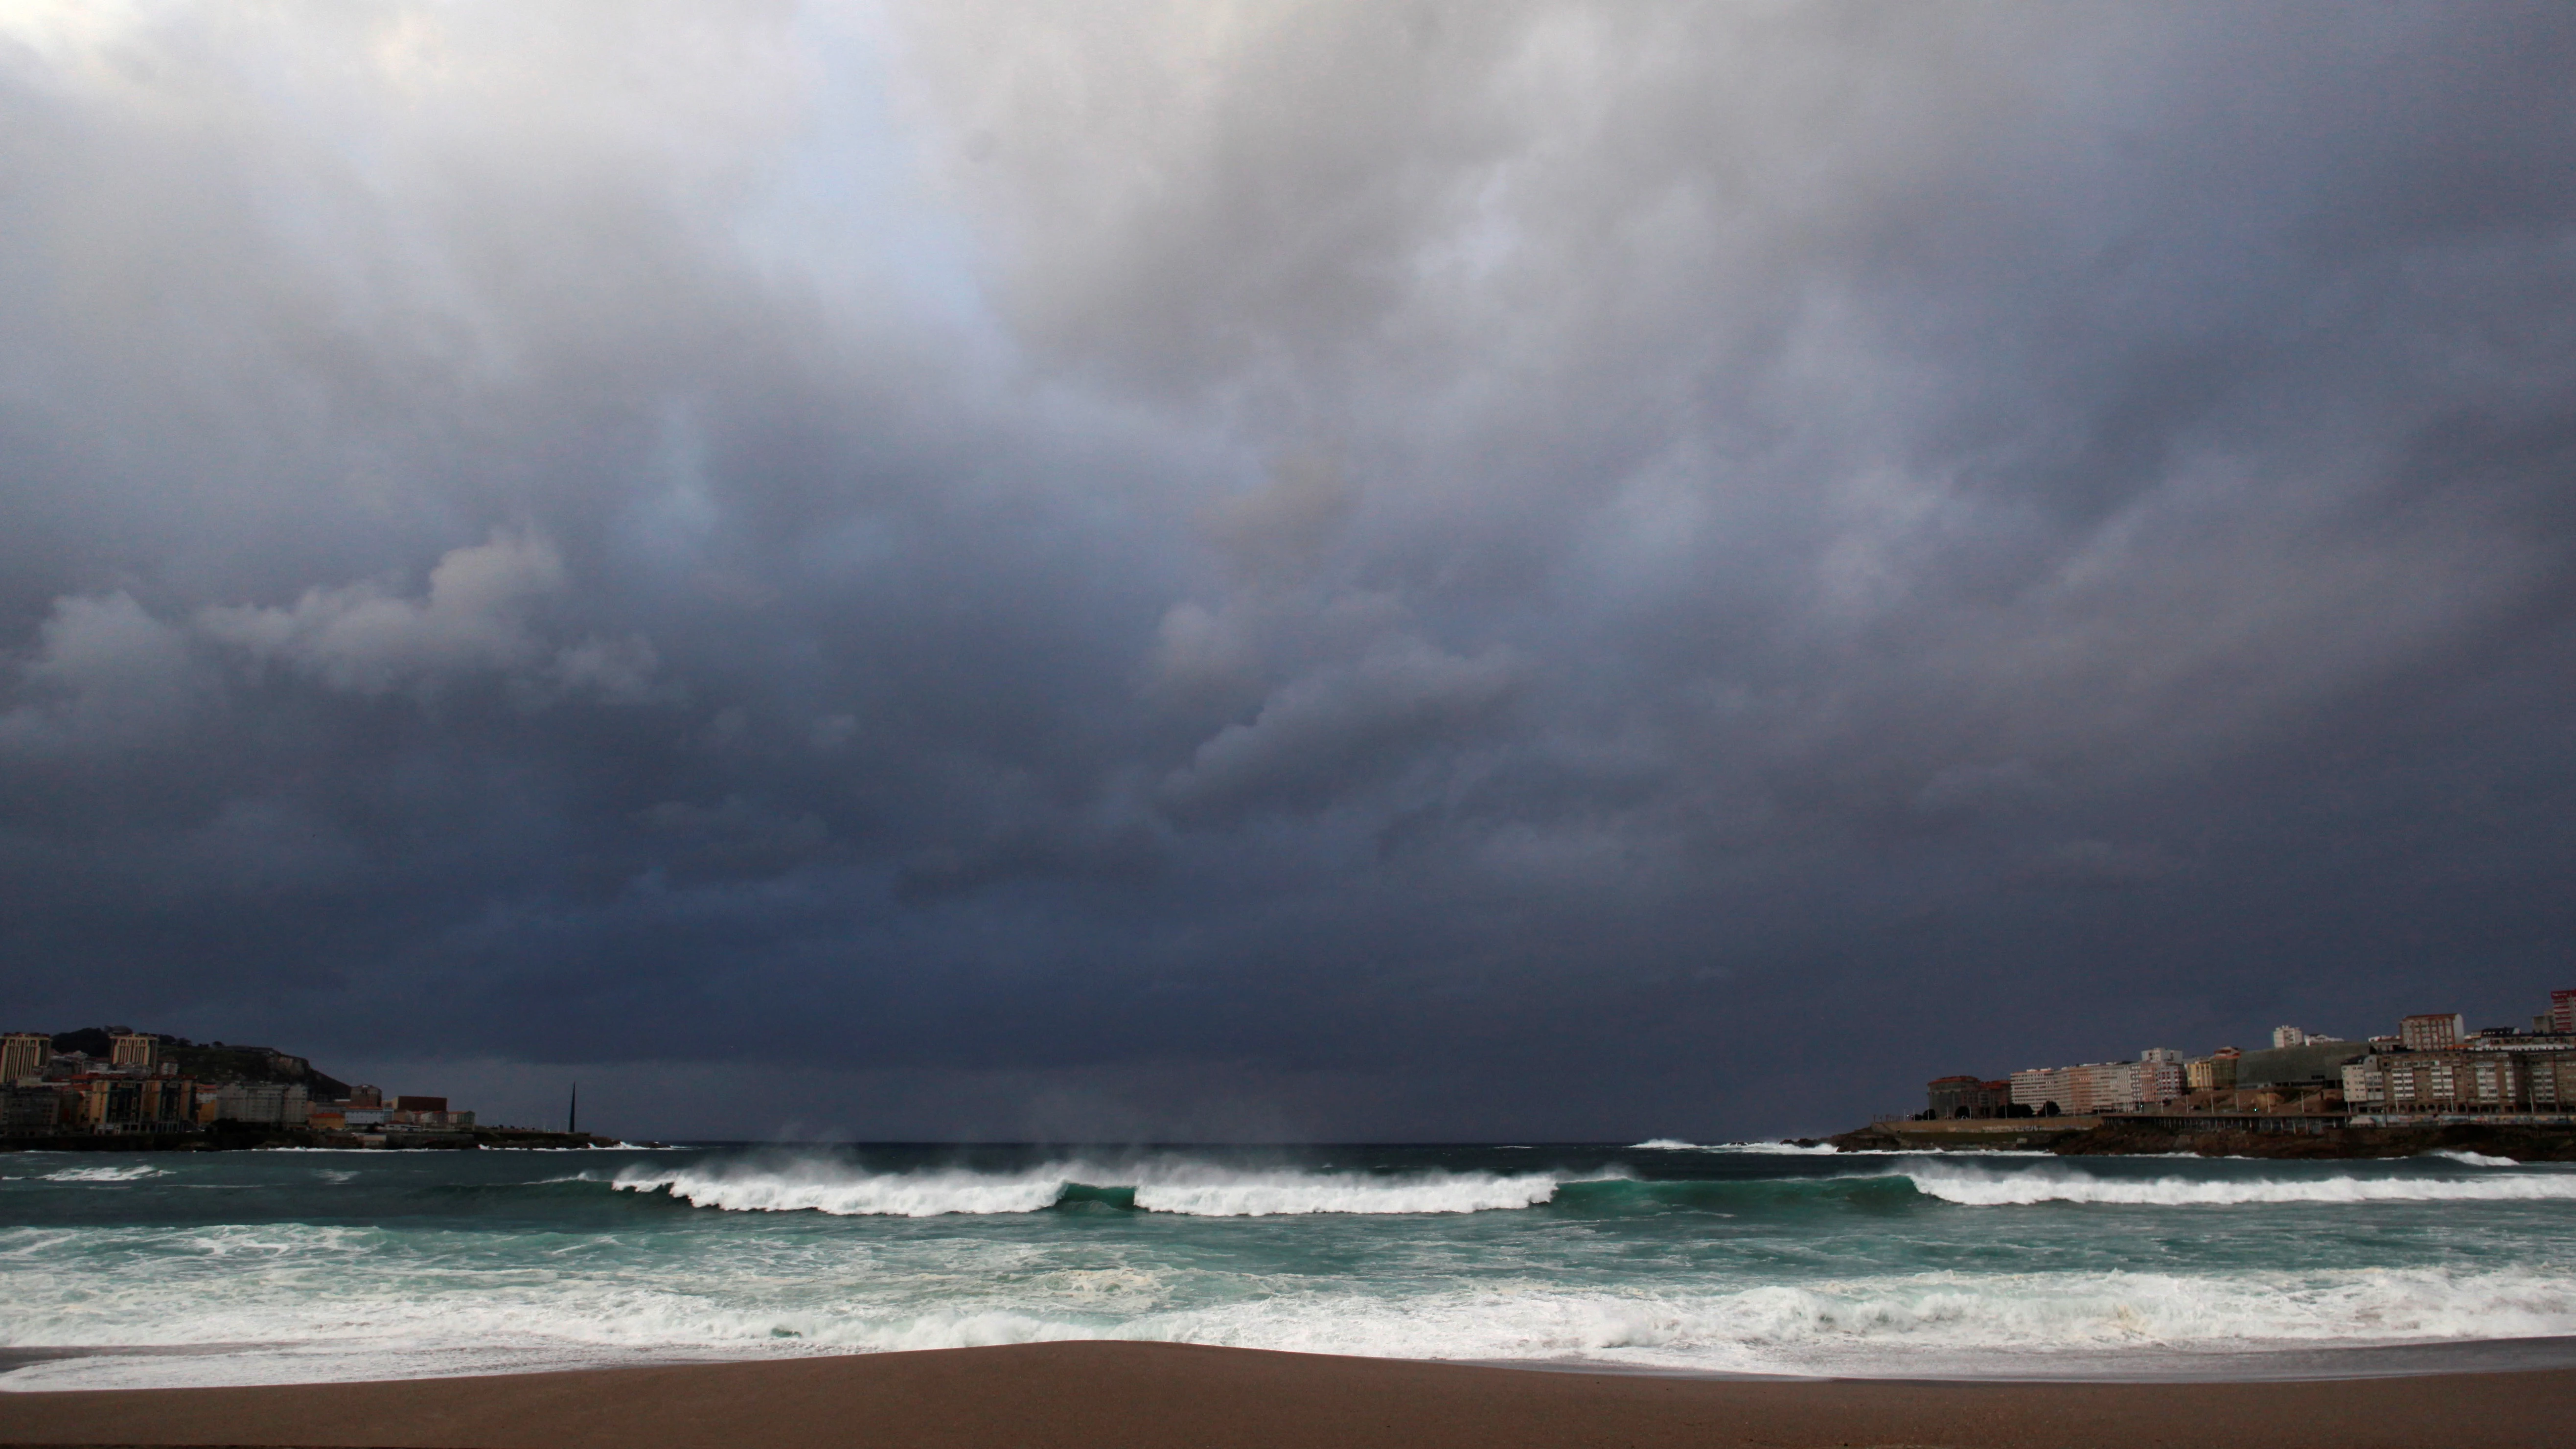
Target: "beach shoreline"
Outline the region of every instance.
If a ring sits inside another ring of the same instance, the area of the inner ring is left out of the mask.
[[[2304,1346],[2273,1345],[2235,1349],[2080,1349],[1969,1353],[1928,1351],[1866,1363],[1848,1361],[1813,1370],[1706,1368],[1582,1356],[1535,1358],[1416,1358],[1377,1354],[1317,1355],[1541,1373],[1740,1382],[1806,1383],[2085,1384],[2200,1384],[2305,1382],[2576,1370],[2576,1335]],[[228,1383],[50,1385],[12,1376],[36,1365],[106,1359],[218,1359],[294,1346],[241,1343],[153,1345],[77,1345],[0,1347],[0,1400],[23,1394],[155,1391],[174,1388],[317,1387],[352,1383],[482,1379],[547,1374],[790,1362],[943,1350],[837,1350],[765,1355],[680,1350],[606,1359],[558,1361],[517,1368],[435,1368],[420,1360],[415,1371],[393,1376],[365,1372],[300,1378],[245,1377]],[[1164,1340],[1105,1338],[1048,1342],[1159,1343]]]
[[[1248,1446],[1745,1445],[1939,1445],[1991,1449],[2125,1442],[2224,1442],[2237,1449],[2335,1444],[2340,1449],[2407,1449],[2456,1443],[2468,1423],[2480,1442],[2576,1446],[2576,1368],[2552,1368],[2351,1379],[2169,1383],[1752,1380],[1360,1358],[1129,1341],[1092,1341],[760,1361],[286,1386],[26,1392],[0,1395],[0,1442],[15,1445],[279,1445],[441,1449],[785,1449],[857,1443],[944,1446]]]

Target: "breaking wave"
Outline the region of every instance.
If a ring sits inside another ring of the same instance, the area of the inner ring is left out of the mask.
[[[1722,1152],[1755,1155],[1774,1155],[1829,1156],[1836,1155],[1838,1149],[1826,1144],[1804,1146],[1788,1141],[1739,1142],[1712,1144],[1698,1144],[1672,1138],[1655,1138],[1629,1145],[1631,1150]]]
[[[1526,1208],[1552,1201],[1562,1183],[1549,1174],[1427,1173],[1385,1176],[1351,1172],[1247,1171],[1183,1162],[1128,1170],[1065,1162],[1009,1174],[944,1169],[884,1173],[831,1162],[669,1171],[630,1167],[609,1183],[618,1190],[666,1196],[698,1206],[733,1211],[815,1211],[830,1215],[915,1217],[1033,1213],[1062,1205],[1090,1203],[1199,1217],[1246,1217],[1327,1214],[1451,1214]]]
[[[2474,1166],[2489,1167],[2516,1167],[2521,1165],[2517,1159],[2490,1155],[2464,1149],[2439,1149],[2427,1155],[2451,1160]]]
[[[2323,1178],[2210,1180],[2175,1177],[2124,1180],[2054,1172],[1998,1172],[1927,1166],[1902,1173],[1922,1193],[1948,1202],[1972,1206],[2028,1205],[2052,1202],[2158,1206],[2224,1206],[2258,1204],[2327,1204],[2384,1202],[2576,1200],[2576,1175],[2481,1176],[2475,1179],[2332,1176]]]
[[[1807,1212],[1843,1207],[1877,1211],[1924,1199],[1976,1208],[2051,1203],[2200,1207],[2275,1204],[2576,1201],[2576,1174],[2479,1171],[2476,1176],[2110,1177],[2070,1167],[2017,1170],[1917,1160],[1898,1171],[1707,1180],[1644,1180],[1618,1172],[1370,1172],[1239,1168],[1183,1160],[1116,1165],[1067,1160],[1007,1173],[956,1168],[885,1172],[831,1160],[627,1168],[607,1183],[615,1189],[722,1211],[906,1217],[1017,1214],[1101,1208],[1208,1218],[1293,1216],[1463,1214],[1554,1206],[1586,1216],[1676,1210]],[[1780,1155],[1811,1155],[1791,1146]]]
[[[1070,1184],[1063,1172],[1046,1171],[1006,1176],[951,1170],[933,1170],[905,1173],[867,1173],[816,1164],[780,1167],[660,1171],[630,1167],[611,1181],[612,1188],[639,1193],[661,1193],[697,1206],[733,1211],[772,1212],[815,1211],[837,1216],[879,1215],[912,1217],[1035,1212],[1055,1205]]]
[[[1321,1214],[1451,1214],[1533,1207],[1553,1200],[1561,1183],[1544,1174],[1431,1174],[1397,1177],[1282,1172],[1274,1174],[1210,1174],[1195,1180],[1144,1182],[1135,1187],[1134,1205],[1144,1210],[1217,1217]]]
[[[59,1182],[118,1183],[169,1175],[165,1169],[142,1165],[68,1168],[41,1175],[40,1181]]]

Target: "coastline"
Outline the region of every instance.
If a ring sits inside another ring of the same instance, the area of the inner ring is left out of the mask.
[[[385,1449],[734,1449],[748,1442],[783,1449],[865,1442],[929,1446],[1279,1446],[1714,1445],[1937,1445],[1989,1449],[2125,1442],[2222,1442],[2234,1449],[2421,1449],[2458,1442],[2467,1423],[2480,1443],[2576,1444],[2576,1368],[2441,1373],[2410,1377],[2214,1383],[2099,1383],[1731,1380],[1360,1358],[1140,1342],[1073,1342],[784,1360],[270,1387],[34,1392],[0,1395],[0,1444],[381,1446]]]
[[[662,1143],[633,1143],[586,1133],[503,1127],[369,1133],[336,1132],[294,1127],[248,1127],[236,1129],[168,1132],[26,1134],[0,1137],[0,1152],[225,1152],[291,1149],[359,1151],[558,1150],[662,1147]]]
[[[2473,1152],[2523,1162],[2576,1162],[2576,1129],[2465,1122],[2404,1126],[2348,1126],[2285,1115],[2258,1127],[2239,1117],[2198,1120],[2189,1117],[2111,1116],[2072,1119],[2026,1118],[1880,1122],[1820,1139],[1796,1139],[1798,1145],[1829,1145],[1842,1152],[1977,1152],[2000,1149],[2042,1150],[2063,1156],[2153,1156],[2183,1154],[2279,1160],[2389,1160],[2443,1152]]]

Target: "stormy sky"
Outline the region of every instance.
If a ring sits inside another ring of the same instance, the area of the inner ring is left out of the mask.
[[[1826,1131],[1918,1105],[1926,1076],[2264,1042],[2276,1021],[2357,1037],[2420,1009],[2523,1024],[2576,969],[2576,10],[2563,5],[1691,5],[1647,3],[101,4],[20,0],[0,24],[0,1026],[57,1030],[103,1022],[301,1050],[338,1074],[536,1121],[576,1077],[600,1127],[698,1137],[1588,1139]]]

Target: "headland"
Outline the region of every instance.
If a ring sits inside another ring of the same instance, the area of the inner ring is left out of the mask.
[[[308,1058],[269,1047],[209,1042],[115,1026],[52,1032],[0,1032],[0,1151],[190,1151],[301,1148],[368,1149],[584,1148],[621,1146],[617,1139],[579,1132],[569,1112],[564,1130],[481,1124],[473,1111],[454,1109],[445,1095],[386,1094],[372,1084],[349,1084],[316,1069]]]
[[[2472,1030],[2457,1011],[2404,1016],[2396,1032],[2353,1040],[2283,1025],[2273,1029],[2271,1047],[2249,1051],[2226,1045],[2198,1058],[2167,1048],[2150,1048],[2135,1060],[2024,1068],[1998,1080],[1960,1073],[1930,1080],[1925,1109],[1819,1140],[1843,1150],[2044,1150],[2069,1156],[2174,1154],[2291,1159],[2390,1158],[2450,1150],[2527,1161],[2576,1161],[2576,989],[2552,991],[2548,1010],[2519,1025]]]

